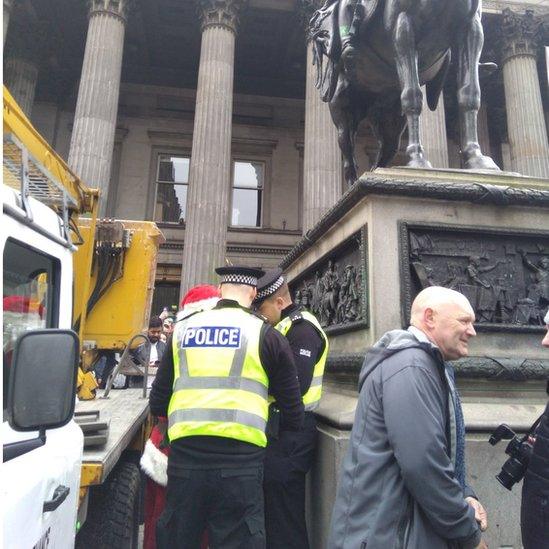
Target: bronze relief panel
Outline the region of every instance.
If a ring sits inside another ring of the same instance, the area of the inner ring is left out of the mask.
[[[408,325],[411,302],[421,289],[435,285],[444,286],[461,292],[469,299],[476,313],[476,324],[478,328],[500,331],[538,331],[542,329],[544,316],[549,306],[549,232],[517,230],[409,223],[402,221],[400,225],[402,310],[403,325]]]
[[[289,284],[294,302],[303,306],[316,316],[327,334],[334,334],[368,327],[367,266],[367,234],[365,226],[323,257],[295,279]]]

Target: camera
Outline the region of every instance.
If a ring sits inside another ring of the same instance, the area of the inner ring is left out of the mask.
[[[535,439],[530,433],[521,438],[506,424],[500,424],[490,437],[489,442],[493,447],[502,440],[510,440],[505,451],[510,457],[503,465],[500,473],[495,477],[506,489],[511,490],[514,485],[522,480],[525,474],[532,452]]]

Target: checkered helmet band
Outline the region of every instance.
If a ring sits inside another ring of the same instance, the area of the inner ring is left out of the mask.
[[[264,299],[275,293],[284,283],[284,278],[285,277],[281,276],[277,279],[273,283],[257,293],[256,300]]]
[[[220,284],[226,284],[224,283],[232,284],[240,284],[252,286],[257,286],[257,277],[246,275],[232,274],[228,274],[222,276]]]

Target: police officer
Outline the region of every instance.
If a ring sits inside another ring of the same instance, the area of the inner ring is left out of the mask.
[[[268,391],[275,395],[282,412],[282,423],[287,430],[301,429],[303,421],[303,409],[292,353],[286,340],[249,308],[256,294],[257,279],[264,273],[260,269],[241,267],[223,267],[215,270],[221,277],[221,299],[213,310],[197,313],[177,322],[150,393],[150,408],[153,415],[168,416],[168,435],[171,447],[168,463],[167,505],[157,524],[157,541],[159,548],[198,549],[204,529],[208,531],[209,545],[212,549],[265,548],[264,506],[262,486],[264,457],[266,442],[265,430],[268,411]]]
[[[305,549],[309,546],[305,518],[305,476],[311,467],[315,452],[317,433],[313,411],[318,405],[321,397],[323,373],[328,352],[328,341],[317,319],[309,312],[293,303],[281,269],[273,269],[265,274],[258,282],[258,293],[253,305],[276,329],[286,337],[294,355],[305,412],[304,428],[299,431],[288,431],[283,424],[277,436],[269,436],[265,464],[265,477],[264,484],[267,545],[268,549]],[[275,394],[277,407],[278,399]]]

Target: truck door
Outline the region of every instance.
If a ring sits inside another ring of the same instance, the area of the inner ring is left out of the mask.
[[[68,548],[74,545],[83,438],[80,428],[72,421],[63,427],[46,431],[46,441],[44,445],[13,457],[13,448],[21,448],[21,443],[38,437],[38,432],[17,432],[11,429],[6,419],[6,407],[12,358],[15,341],[23,331],[44,328],[69,328],[72,299],[72,258],[69,250],[4,215],[3,254],[3,414],[2,437],[4,453],[3,476],[0,491],[4,504],[3,531],[3,548]]]

